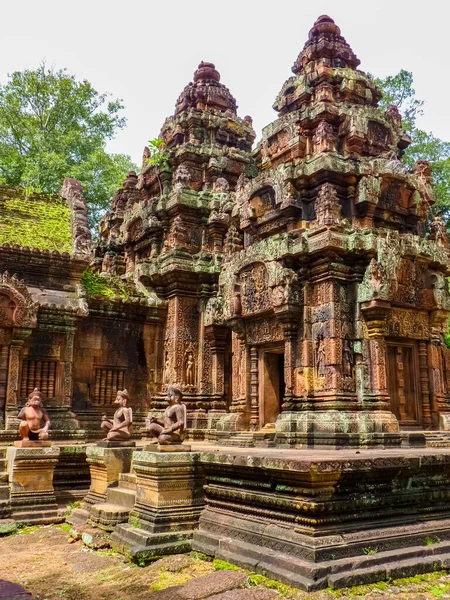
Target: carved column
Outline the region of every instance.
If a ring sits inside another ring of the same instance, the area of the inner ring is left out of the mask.
[[[371,393],[364,396],[364,401],[374,403],[373,409],[378,409],[385,410],[389,408],[388,400],[389,400],[387,385],[387,347],[385,339],[386,331],[386,318],[390,309],[390,303],[378,300],[373,300],[362,304],[361,308],[366,320],[368,338],[370,362],[370,371]]]
[[[25,339],[31,334],[31,330],[27,329],[15,329],[13,332],[13,338],[11,344],[9,353],[8,376],[7,382],[6,405],[5,415],[6,417],[6,429],[17,429],[19,422],[17,418],[18,408],[19,410],[17,393],[19,388],[20,362],[21,354]]]
[[[425,341],[420,341],[418,349],[419,359],[420,381],[420,390],[422,402],[422,415],[424,427],[427,428],[431,427],[432,423],[431,413],[429,385],[428,366],[427,345]]]
[[[228,328],[223,326],[210,325],[205,328],[205,333],[209,340],[211,345],[213,364],[213,393],[219,395],[224,395],[224,374],[225,352],[226,343],[228,335]]]
[[[253,431],[259,428],[259,393],[258,370],[258,348],[254,345],[250,347],[250,400],[251,408],[250,427]]]
[[[65,359],[64,366],[64,374],[63,397],[63,405],[69,407],[71,406],[72,397],[73,381],[72,374],[73,354],[75,330],[76,329],[72,328],[66,331]]]

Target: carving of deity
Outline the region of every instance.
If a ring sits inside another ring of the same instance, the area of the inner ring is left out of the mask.
[[[323,336],[322,334],[319,334],[316,341],[315,354],[315,359],[316,373],[317,377],[325,377],[325,346]]]
[[[239,193],[242,191],[248,181],[248,178],[243,174],[245,173],[241,173],[238,178],[236,185],[236,192]]]
[[[116,273],[116,253],[115,253],[111,251],[107,251],[104,256],[102,263],[102,269],[101,269],[103,273],[107,273],[111,275],[115,275]]]
[[[213,188],[213,192],[216,193],[225,193],[229,192],[229,185],[228,181],[224,178],[223,177],[219,177],[214,183]]]
[[[326,183],[321,186],[315,203],[316,219],[318,227],[334,225],[339,225],[341,221],[341,209],[336,190],[333,185]]]
[[[163,384],[168,385],[170,382],[171,378],[170,367],[170,363],[169,354],[166,350],[165,357],[164,367],[163,378]]]
[[[204,321],[205,326],[213,324],[218,324],[223,322],[223,297],[219,295],[209,299],[206,307]]]
[[[335,151],[336,147],[337,137],[334,130],[333,126],[329,123],[325,121],[321,121],[318,125],[316,129],[312,139],[315,149],[315,153],[327,152],[331,152]]]
[[[413,172],[416,176],[423,180],[427,184],[431,184],[431,178],[432,170],[430,164],[427,160],[417,160],[414,165]]]
[[[344,339],[342,343],[342,354],[343,368],[342,370],[344,378],[353,378],[354,358],[354,353],[352,348],[351,343],[348,339]]]
[[[189,232],[187,227],[183,222],[181,217],[178,214],[174,219],[172,223],[169,235],[166,241],[167,243],[166,245],[172,248],[186,249],[191,247],[191,240],[192,232]]]
[[[229,228],[225,237],[224,245],[223,250],[225,255],[229,256],[234,253],[240,251],[243,247],[243,243],[241,235],[232,223]]]
[[[195,361],[193,352],[189,351],[186,356],[185,363],[185,381],[187,386],[195,386]]]
[[[275,305],[279,305],[298,302],[298,276],[292,269],[286,268],[282,268],[278,280],[278,284],[274,287],[273,296],[273,301]]]
[[[431,237],[436,243],[444,248],[449,249],[449,239],[448,234],[445,223],[443,218],[439,216],[433,218],[430,228],[431,228]]]
[[[385,116],[388,121],[390,121],[394,128],[398,131],[402,129],[402,118],[400,113],[396,105],[389,105],[385,112]]]
[[[179,165],[175,173],[175,191],[177,195],[181,194],[184,189],[188,189],[191,179],[191,175],[188,169],[184,165]]]
[[[379,297],[384,274],[381,266],[373,257],[369,265],[370,279],[370,284],[373,290],[373,297],[375,298]]]

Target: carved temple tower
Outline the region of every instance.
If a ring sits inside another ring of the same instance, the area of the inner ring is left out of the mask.
[[[331,18],[323,16],[318,19],[275,102],[278,118],[263,130],[262,142],[251,152],[254,135],[250,118],[237,118],[235,101],[212,64],[203,62],[177,101],[175,115],[165,121],[161,135],[166,145],[167,161],[160,169],[147,165],[148,149],[139,180],[132,172],[113,201],[113,210],[102,223],[102,242],[96,251],[99,268],[132,281],[146,290],[166,316],[154,368],[156,393],[151,401],[154,409],[162,406],[161,396],[170,382],[184,390],[192,434],[234,443],[275,443],[285,446],[312,444],[397,444],[399,428],[450,428],[450,355],[443,342],[450,308],[447,284],[449,253],[444,223],[435,218],[428,234],[425,225],[433,199],[429,164],[421,160],[410,172],[400,160],[410,141],[395,106],[383,113],[377,105],[381,95],[371,78],[358,69],[359,61]]]
[[[232,237],[232,211],[235,204],[235,186],[240,176],[255,171],[251,150],[255,135],[249,117],[242,119],[237,116],[235,100],[228,89],[220,82],[220,75],[212,63],[202,62],[177,101],[174,115],[165,121],[161,133],[168,160],[159,170],[148,164],[149,150],[144,148],[143,167],[139,182],[132,172],[113,201],[112,211],[104,220],[101,227],[102,241],[97,251],[97,263],[112,275],[122,275],[147,289],[166,310],[166,320],[155,368],[155,380],[160,393],[153,397],[152,407],[157,409],[165,405],[164,393],[169,383],[177,385],[184,391],[190,425],[204,429],[211,426],[220,415],[225,413],[231,401],[228,379],[223,378],[232,356],[225,348],[230,345],[231,331],[221,329],[218,336],[206,331],[204,324],[205,307],[208,299],[216,295],[224,248]]]
[[[244,237],[244,249],[225,254],[217,298],[210,301],[213,323],[233,330],[233,395],[230,415],[219,422],[219,429],[269,429],[275,421],[277,445],[318,444],[387,443],[400,428],[448,428],[449,401],[448,352],[443,343],[450,306],[447,284],[449,254],[446,231],[439,219],[433,222],[431,235],[425,235],[425,220],[433,200],[428,163],[419,161],[410,173],[400,159],[410,140],[401,127],[401,118],[395,106],[383,113],[376,107],[381,95],[369,76],[358,70],[359,61],[331,18],[322,15],[315,23],[306,42],[274,104],[279,119],[264,129],[263,138],[254,155],[259,169],[255,177],[240,177],[233,214]]]

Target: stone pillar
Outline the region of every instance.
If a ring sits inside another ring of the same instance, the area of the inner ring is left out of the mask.
[[[430,428],[432,424],[429,383],[428,366],[427,345],[425,341],[420,341],[418,347],[420,378],[420,391],[422,403],[422,413],[423,423],[425,428]]]
[[[128,524],[119,524],[112,535],[111,545],[116,550],[135,560],[147,560],[164,555],[191,551],[192,537],[204,505],[203,478],[200,462],[200,454],[192,452],[167,452],[156,448],[151,451],[136,451],[133,456],[133,467],[137,477],[136,500],[134,508],[130,515]]]
[[[20,523],[41,524],[60,522],[65,519],[58,516],[56,499],[53,484],[53,475],[61,450],[55,446],[47,447],[8,447],[7,454],[7,464],[9,479],[11,511],[11,517]]]
[[[6,429],[13,430],[18,429],[19,423],[17,416],[19,408],[18,403],[18,396],[20,369],[20,362],[21,354],[25,339],[30,335],[31,330],[23,329],[18,329],[14,331],[9,353],[8,374],[7,385],[5,414],[6,418]]]
[[[66,332],[65,358],[64,367],[63,399],[63,406],[71,407],[72,397],[73,380],[72,377],[73,353],[75,329],[71,329]]]
[[[257,346],[250,346],[250,404],[251,408],[250,427],[252,430],[259,429],[259,392],[258,369],[258,350]]]
[[[389,408],[389,399],[387,387],[387,348],[385,339],[386,331],[386,318],[390,308],[390,303],[378,300],[374,300],[363,304],[361,308],[365,318],[367,328],[370,362],[370,393],[364,395],[364,400],[369,410],[378,409],[385,410]]]

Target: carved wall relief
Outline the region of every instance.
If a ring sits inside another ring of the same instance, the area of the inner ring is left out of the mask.
[[[239,276],[241,295],[242,315],[246,315],[263,311],[271,308],[271,291],[268,285],[268,275],[267,270],[264,264],[260,263],[252,267],[241,272]]]

